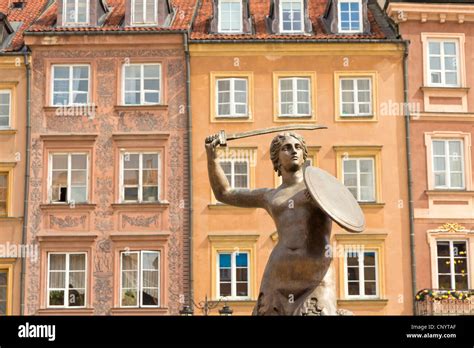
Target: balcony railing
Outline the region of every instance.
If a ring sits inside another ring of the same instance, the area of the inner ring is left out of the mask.
[[[430,289],[423,289],[416,294],[415,305],[416,315],[424,316],[437,315],[474,315],[474,290],[452,290]]]

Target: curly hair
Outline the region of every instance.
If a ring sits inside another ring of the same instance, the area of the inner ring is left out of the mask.
[[[280,150],[284,141],[286,137],[292,137],[299,141],[302,146],[303,152],[303,158],[305,162],[308,156],[308,152],[306,144],[303,137],[296,133],[290,132],[286,132],[276,135],[271,143],[270,150],[270,155],[273,165],[274,171],[278,173],[278,176],[281,176],[281,172],[279,168],[279,156]]]

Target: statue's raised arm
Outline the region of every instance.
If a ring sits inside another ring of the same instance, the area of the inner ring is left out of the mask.
[[[233,189],[230,185],[217,157],[217,147],[220,141],[217,134],[212,136],[207,137],[205,143],[208,162],[208,171],[211,187],[217,200],[223,203],[235,206],[243,207],[266,208],[266,194],[272,190],[266,188],[260,189]]]

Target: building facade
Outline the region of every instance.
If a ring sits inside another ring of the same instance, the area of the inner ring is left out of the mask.
[[[26,297],[26,314],[47,315],[150,315],[177,314],[183,299],[189,296],[188,223],[188,154],[185,34],[194,6],[186,1],[81,0],[77,1],[57,0],[50,2],[38,20],[28,30],[25,39],[32,53],[32,65],[31,170],[29,204],[28,242],[39,246],[40,256],[38,262],[29,262],[27,266]]]
[[[344,183],[359,201],[366,218],[367,228],[362,234],[350,234],[334,224],[331,244],[328,249],[334,259],[334,270],[339,306],[358,314],[412,314],[407,176],[403,108],[403,63],[404,47],[375,1],[204,0],[199,3],[190,38],[191,71],[193,206],[193,273],[195,302],[208,298],[214,303],[225,300],[237,314],[250,314],[259,294],[260,281],[269,256],[278,239],[272,219],[262,210],[229,206],[217,202],[209,186],[204,138],[221,130],[231,133],[296,123],[326,125],[327,130],[297,132],[305,137],[309,152],[308,163],[326,170]],[[233,188],[273,188],[281,184],[280,179],[274,172],[269,149],[274,134],[229,142],[228,147],[220,149],[219,157],[224,171]]]
[[[35,250],[26,248],[23,239],[25,171],[27,159],[26,152],[26,138],[28,74],[27,65],[29,65],[30,58],[23,41],[23,32],[41,12],[46,4],[46,0],[23,2],[15,2],[3,0],[0,3],[0,315],[21,315],[20,301],[21,295],[21,274],[22,262],[27,258],[34,259],[36,255]]]
[[[470,89],[474,82],[471,72],[474,66],[471,60],[473,50],[474,6],[470,1],[454,1],[427,3],[421,2],[389,2],[386,6],[387,13],[398,25],[400,34],[410,42],[408,65],[409,84],[408,95],[410,104],[420,111],[411,114],[411,134],[414,210],[416,269],[416,280],[417,290],[456,290],[466,291],[474,288],[474,236],[473,232],[474,212],[472,135],[474,128],[474,96]],[[446,295],[443,291],[439,291],[439,295]]]

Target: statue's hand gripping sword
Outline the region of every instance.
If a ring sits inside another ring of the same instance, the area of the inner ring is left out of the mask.
[[[212,143],[217,137],[219,140],[219,144],[224,147],[227,146],[228,141],[260,135],[272,133],[288,131],[295,130],[306,130],[327,129],[327,126],[315,125],[306,125],[296,124],[294,125],[280,126],[261,129],[243,132],[227,134],[223,129],[216,134],[207,138],[205,143]]]

